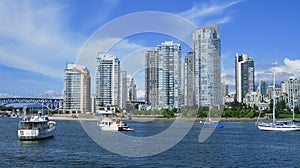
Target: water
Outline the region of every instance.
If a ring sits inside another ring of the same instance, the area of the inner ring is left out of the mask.
[[[262,132],[257,130],[253,122],[224,122],[224,128],[215,130],[211,137],[204,143],[199,143],[198,138],[201,128],[199,123],[195,123],[191,130],[179,143],[169,150],[153,156],[137,158],[123,156],[112,153],[101,147],[90,138],[84,131],[78,121],[57,121],[56,137],[39,141],[19,141],[17,135],[17,126],[19,119],[0,118],[0,167],[300,167],[299,163],[300,155],[300,145],[299,140],[300,136],[300,132]],[[148,123],[130,121],[129,125],[137,129],[133,132],[124,132],[125,134],[137,136],[149,136],[163,130],[171,124],[171,122],[146,122]]]

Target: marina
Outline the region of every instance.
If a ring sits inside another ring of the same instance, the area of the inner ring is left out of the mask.
[[[57,129],[54,138],[47,139],[36,141],[19,141],[16,131],[20,119],[16,118],[0,118],[1,127],[0,131],[1,135],[0,157],[1,166],[6,167],[18,167],[18,165],[25,167],[221,167],[255,167],[293,167],[298,165],[298,155],[300,151],[300,144],[297,142],[300,137],[300,132],[261,132],[255,126],[255,122],[221,122],[225,125],[223,129],[216,129],[208,140],[203,143],[198,143],[198,137],[201,130],[201,124],[196,122],[190,131],[177,145],[166,151],[153,156],[139,158],[131,157],[125,157],[111,152],[98,145],[89,137],[83,129],[79,121],[69,120],[57,120]],[[124,132],[120,133],[130,136],[144,137],[153,135],[163,131],[171,125],[173,121],[164,121],[146,122],[128,121],[127,123],[135,129],[135,131]],[[90,122],[93,126],[98,121],[85,121]],[[261,151],[268,155],[260,155]],[[138,146],[142,144],[135,144]]]

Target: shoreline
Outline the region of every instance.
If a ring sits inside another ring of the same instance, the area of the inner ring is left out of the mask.
[[[133,120],[134,121],[150,122],[163,121],[173,121],[177,120],[182,121],[188,121],[195,122],[204,121],[207,119],[205,118],[169,118],[171,119],[165,118],[155,117],[151,116],[147,117],[143,116],[143,117],[134,116],[130,118],[132,119],[126,118],[122,118],[122,120],[127,121]],[[98,121],[99,119],[98,117],[90,116],[83,116],[75,117],[71,115],[52,115],[54,116],[49,116],[49,119],[54,120],[62,120],[81,121]],[[257,118],[237,118],[233,117],[231,118],[220,118],[220,122],[250,122],[257,121]]]
[[[130,118],[121,118],[122,120],[127,121],[133,120],[134,121],[148,122],[165,121],[173,121],[177,120],[182,121],[191,121],[195,122],[204,121],[207,119],[205,118],[165,118],[158,116],[146,116],[142,115],[144,116],[133,116],[129,119]],[[100,119],[100,117],[95,117],[92,115],[80,116],[76,117],[75,115],[65,114],[58,114],[50,116],[49,115],[49,119],[54,120],[64,120],[83,121],[99,121]],[[232,117],[224,118],[226,117],[221,117],[219,122],[256,122],[257,120],[257,118],[244,118],[246,117],[240,118],[236,117]],[[291,118],[283,118],[279,120],[291,120]],[[300,122],[300,119],[298,118],[295,119],[296,122]],[[262,117],[261,120],[264,120]]]

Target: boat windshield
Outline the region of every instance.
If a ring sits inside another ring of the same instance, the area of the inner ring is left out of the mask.
[[[29,122],[19,122],[19,128],[30,129],[33,127],[33,123]]]
[[[47,123],[41,122],[37,123],[39,122],[19,122],[19,128],[24,129],[39,129],[43,128],[46,124]]]

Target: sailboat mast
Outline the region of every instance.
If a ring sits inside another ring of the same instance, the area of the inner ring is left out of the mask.
[[[275,85],[275,70],[273,70],[273,123],[277,122],[276,121],[275,114],[276,101],[275,98],[276,94]]]
[[[295,96],[293,92],[293,103],[292,107],[293,113],[293,123],[295,119],[294,107],[295,109],[294,102],[294,96]]]

